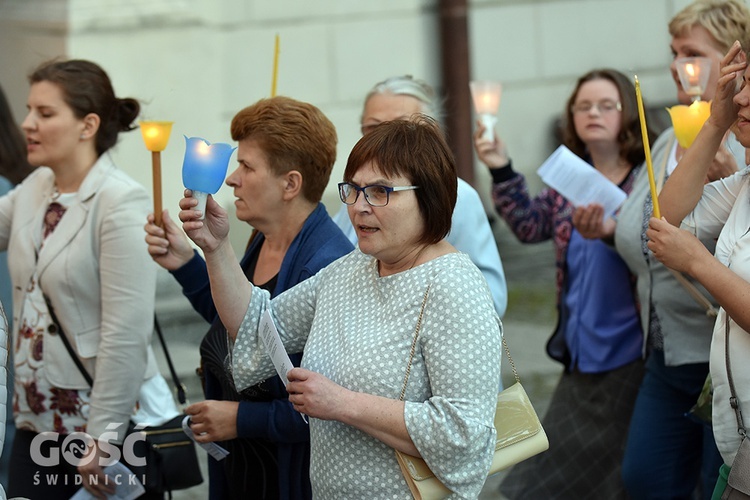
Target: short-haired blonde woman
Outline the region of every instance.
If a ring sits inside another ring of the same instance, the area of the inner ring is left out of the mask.
[[[646,229],[653,210],[648,178],[645,168],[620,212],[615,233],[615,247],[637,278],[641,321],[645,336],[644,354],[647,358],[646,371],[633,414],[623,466],[623,478],[631,498],[688,498],[697,489],[703,499],[710,499],[721,462],[710,424],[695,421],[685,415],[696,403],[709,371],[709,353],[714,320],[677,278],[648,251]],[[700,0],[690,4],[675,15],[669,23],[670,45],[674,60],[685,57],[701,56],[711,59],[711,75],[702,99],[713,100],[720,69],[720,62],[736,39],[746,48],[750,42],[750,12],[743,0]],[[668,128],[651,146],[657,188],[663,186],[686,151],[676,142],[673,128]],[[716,153],[707,173],[708,181],[728,177],[744,164],[744,149],[730,132]],[[690,104],[690,97],[684,93],[673,62],[670,68],[679,100],[683,104]],[[715,303],[712,296],[697,282],[686,276],[705,298]],[[716,241],[711,236],[701,241],[712,252]]]

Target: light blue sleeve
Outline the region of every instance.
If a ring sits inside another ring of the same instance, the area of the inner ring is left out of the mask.
[[[405,424],[415,446],[435,474],[456,494],[455,498],[477,498],[492,460],[496,438],[493,422],[497,398],[497,383],[500,379],[502,349],[500,322],[493,308],[489,303],[486,289],[480,289],[482,279],[476,269],[456,269],[451,273],[442,273],[434,278],[424,313],[419,345],[424,364],[412,365],[412,376],[428,380],[431,396],[424,402],[406,399],[404,414]]]
[[[357,246],[357,240],[356,233],[349,217],[347,209],[345,204],[341,203],[340,208],[336,214],[331,218],[334,222],[341,230],[344,234],[355,247]]]
[[[452,219],[452,227],[447,239],[456,249],[467,254],[475,265],[479,268],[486,280],[491,292],[497,313],[502,318],[506,310],[507,304],[507,287],[503,267],[494,236],[481,200],[477,192],[465,181],[458,179],[458,196]]]
[[[324,270],[283,292],[272,300],[268,291],[254,287],[247,310],[238,331],[232,350],[231,362],[232,376],[236,386],[240,391],[275,375],[276,371],[259,332],[261,320],[264,312],[270,309],[271,315],[285,349],[289,353],[298,353],[303,351],[315,316],[315,303],[316,285]]]

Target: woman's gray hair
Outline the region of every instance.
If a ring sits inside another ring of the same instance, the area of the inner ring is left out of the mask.
[[[423,80],[417,79],[410,75],[399,76],[391,77],[376,84],[367,95],[365,99],[365,103],[374,95],[388,93],[396,95],[404,95],[412,97],[418,100],[422,103],[422,113],[439,122],[443,117],[442,102],[437,97],[433,88]]]

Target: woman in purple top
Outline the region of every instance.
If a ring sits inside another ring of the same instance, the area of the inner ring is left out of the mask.
[[[633,281],[627,267],[607,241],[585,239],[582,235],[589,221],[576,216],[576,208],[557,191],[548,187],[533,198],[529,195],[525,178],[513,170],[504,144],[497,136],[491,141],[481,138],[485,128],[480,123],[475,134],[475,147],[479,157],[490,169],[493,179],[493,199],[497,209],[521,242],[532,243],[553,239],[556,255],[558,324],[547,345],[548,355],[566,365],[543,422],[550,441],[550,450],[515,467],[501,486],[501,492],[511,499],[520,498],[627,498],[619,475],[630,416],[643,372],[641,356],[642,334],[635,303]],[[587,73],[579,79],[565,109],[563,130],[564,144],[627,193],[645,156],[633,85],[625,75],[610,69],[599,69]],[[601,218],[605,215],[601,207],[589,207],[585,214]]]

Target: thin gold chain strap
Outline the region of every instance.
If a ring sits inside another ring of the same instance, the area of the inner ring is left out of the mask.
[[[513,374],[516,382],[520,384],[520,379],[517,372],[515,365],[510,353],[508,345],[505,339],[504,335],[502,335],[502,343],[506,354],[510,363]]]
[[[410,374],[411,367],[421,326],[425,307],[431,285],[428,285],[423,298],[420,311],[415,329],[415,331],[411,346],[410,353],[402,389],[400,395],[399,400],[403,402],[407,385]]]

